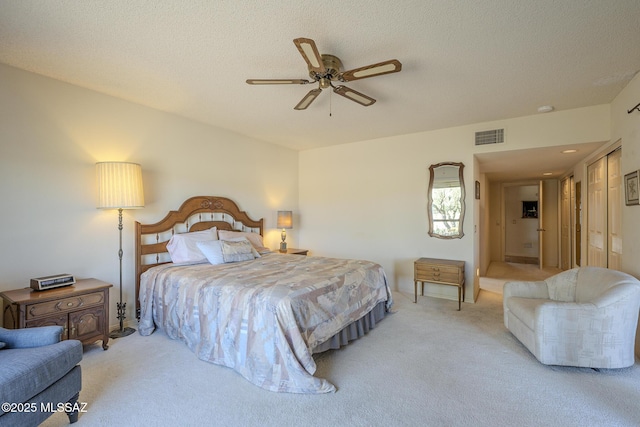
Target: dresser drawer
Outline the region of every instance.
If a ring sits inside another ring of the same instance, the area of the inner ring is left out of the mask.
[[[414,280],[423,281],[434,281],[452,283],[459,283],[460,279],[458,271],[452,272],[428,271],[416,271],[415,278]]]
[[[438,265],[437,264],[433,265],[421,263],[415,263],[416,274],[446,273],[455,274],[457,275],[460,269],[456,266]]]
[[[47,315],[66,312],[82,307],[87,307],[104,303],[104,292],[95,292],[82,295],[74,296],[62,299],[40,303],[32,304],[27,306],[26,315],[27,320]]]

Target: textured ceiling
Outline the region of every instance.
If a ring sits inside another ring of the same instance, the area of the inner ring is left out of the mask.
[[[551,105],[560,110],[610,103],[640,68],[640,2],[636,0],[535,0],[399,0],[306,1],[156,0],[63,1],[1,0],[0,5],[0,62],[33,72],[294,149],[305,149],[534,114],[540,105]],[[341,57],[345,70],[395,58],[403,63],[402,72],[351,82],[346,85],[379,101],[367,108],[325,90],[305,112],[292,110],[311,86],[250,86],[245,83],[246,78],[307,78],[307,67],[292,41],[295,37],[313,38],[321,52]]]

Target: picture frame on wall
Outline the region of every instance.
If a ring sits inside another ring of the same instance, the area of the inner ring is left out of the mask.
[[[479,181],[475,181],[475,199],[478,200],[480,199],[480,183]]]
[[[624,176],[625,202],[627,206],[640,204],[640,197],[639,199],[640,192],[639,171],[636,170]]]
[[[522,201],[522,218],[538,218],[538,201]]]

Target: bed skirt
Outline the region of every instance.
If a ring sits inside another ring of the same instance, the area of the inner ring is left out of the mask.
[[[332,349],[338,349],[343,346],[346,346],[349,342],[360,338],[367,334],[369,330],[375,328],[377,322],[381,321],[387,315],[386,301],[383,301],[378,304],[364,316],[348,325],[332,337],[315,347],[312,351],[313,355],[319,353]]]

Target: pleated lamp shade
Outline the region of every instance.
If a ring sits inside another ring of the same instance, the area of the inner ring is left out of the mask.
[[[140,164],[125,162],[100,162],[96,164],[96,169],[98,188],[98,203],[97,208],[104,209],[135,209],[144,207],[144,199],[142,179],[142,172]]]

